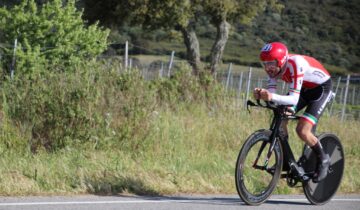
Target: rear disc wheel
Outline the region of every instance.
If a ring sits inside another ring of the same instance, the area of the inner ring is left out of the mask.
[[[311,180],[303,183],[303,187],[304,193],[307,198],[309,202],[315,205],[322,205],[328,202],[335,194],[341,182],[343,174],[345,161],[344,156],[343,148],[338,137],[333,134],[325,133],[318,136],[318,138],[322,145],[325,153],[329,154],[331,161],[328,172],[327,177],[320,182],[316,183]],[[310,147],[306,146],[304,148],[303,155],[306,159],[304,166],[305,172],[313,172],[316,170],[317,160],[316,156]]]

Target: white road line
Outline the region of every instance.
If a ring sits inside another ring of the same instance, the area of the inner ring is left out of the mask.
[[[62,201],[56,202],[31,202],[11,203],[0,203],[0,206],[23,206],[42,205],[75,205],[94,204],[119,204],[144,203],[155,203],[170,202],[172,201],[162,200],[132,200],[130,201],[66,201],[60,202]]]
[[[117,200],[117,201],[112,200],[106,201],[69,201],[47,202],[20,202],[0,203],[0,206],[25,206],[48,205],[79,205],[102,204],[130,204],[153,203],[172,203],[170,202],[177,203],[217,203],[221,202],[222,203],[226,202],[233,203],[244,203],[241,201],[234,201],[217,199],[211,200],[213,199],[203,199],[199,198],[201,199],[196,199],[190,200],[186,199],[182,200],[173,200],[169,199],[157,200],[129,200],[125,201],[121,200],[121,201]],[[280,198],[278,199],[269,199],[269,201],[274,201],[289,202],[302,201],[307,202],[307,199],[294,199]],[[336,198],[331,200],[332,201],[349,202],[360,202],[360,197],[359,199],[355,198]]]
[[[332,201],[339,201],[344,202],[342,201],[349,202],[360,202],[360,197],[359,199],[355,198],[333,198],[335,199],[331,199],[330,203]],[[269,199],[269,201],[291,201],[289,202],[294,201],[309,201],[306,199],[288,199],[284,198],[282,199]]]

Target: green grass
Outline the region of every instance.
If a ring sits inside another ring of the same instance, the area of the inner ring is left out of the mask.
[[[234,182],[234,171],[237,155],[245,139],[255,130],[268,127],[270,114],[265,111],[253,111],[250,115],[242,109],[235,106],[230,100],[225,107],[211,110],[203,105],[194,105],[190,110],[183,108],[180,104],[177,110],[161,109],[153,113],[150,132],[138,147],[131,150],[116,147],[112,148],[95,149],[91,143],[73,147],[68,147],[53,153],[42,151],[35,155],[31,154],[26,148],[22,150],[7,149],[1,144],[0,165],[0,195],[61,194],[78,194],[86,193],[105,194],[124,193],[157,195],[162,194],[191,193],[236,193]],[[344,123],[339,123],[336,118],[331,118],[324,116],[319,127],[319,131],[331,131],[339,136],[344,146],[346,157],[346,165],[344,178],[339,193],[360,193],[359,170],[355,167],[359,165],[360,144],[358,140],[360,123],[356,121],[348,121]],[[303,144],[296,138],[294,130],[295,123],[290,123],[290,143],[297,151],[297,157],[301,150]],[[275,193],[300,193],[299,189],[291,189],[287,187],[285,181],[280,181]]]
[[[154,81],[143,80],[141,75],[135,70],[119,73],[116,65],[104,72],[102,64],[92,63],[78,68],[76,72],[52,72],[45,69],[39,77],[16,79],[2,82],[0,104],[0,195],[73,194],[111,194],[124,193],[152,195],[186,193],[236,193],[234,178],[235,163],[239,151],[247,137],[256,130],[269,127],[271,112],[253,109],[250,115],[241,105],[242,101],[235,101],[216,83],[209,78],[204,77],[201,86],[198,79],[189,74],[191,70],[184,68],[170,78],[164,78]],[[340,189],[341,193],[360,193],[359,169],[355,168],[359,163],[360,147],[358,139],[360,122],[351,120],[340,123],[337,118],[324,116],[321,120],[319,130],[333,132],[339,136],[344,145],[346,157],[346,166],[344,179]],[[290,123],[290,143],[296,152],[294,156],[299,157],[303,144],[295,135],[295,123]],[[299,188],[291,189],[287,187],[285,181],[281,181],[276,189],[275,193],[300,193]]]

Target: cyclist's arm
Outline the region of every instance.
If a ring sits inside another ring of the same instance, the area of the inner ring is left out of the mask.
[[[300,91],[303,83],[303,79],[304,75],[302,71],[298,71],[298,69],[296,69],[296,66],[294,61],[289,60],[290,64],[291,64],[289,68],[292,80],[292,81],[289,85],[289,94],[287,95],[281,95],[273,93],[272,96],[272,101],[278,104],[285,105],[296,105],[298,102],[300,95]]]

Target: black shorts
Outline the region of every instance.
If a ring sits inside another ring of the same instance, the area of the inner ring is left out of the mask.
[[[300,97],[298,103],[295,108],[296,112],[298,112],[304,108],[305,107],[306,107],[305,111],[301,117],[303,119],[309,122],[313,125],[316,125],[320,117],[325,109],[327,105],[331,100],[333,96],[332,89],[332,83],[331,78],[324,83],[317,87],[311,89],[303,88],[301,89],[300,93]]]

